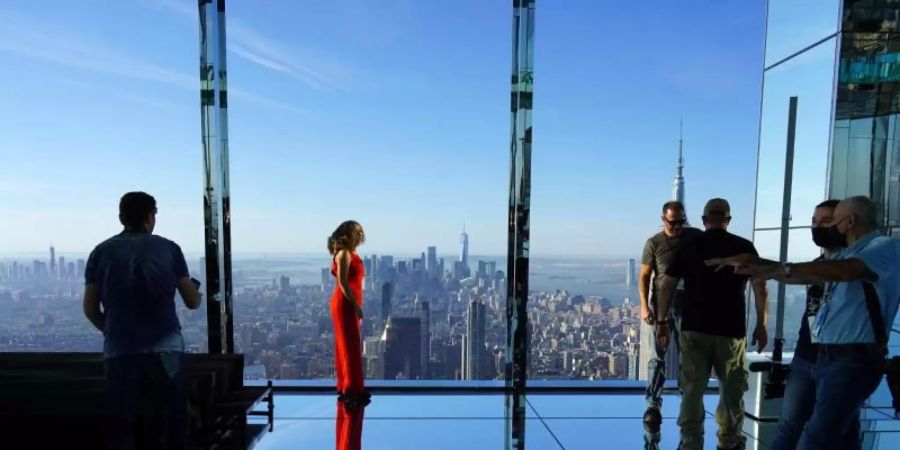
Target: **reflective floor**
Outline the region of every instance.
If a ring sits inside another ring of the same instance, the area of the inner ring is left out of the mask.
[[[502,395],[377,395],[363,412],[346,414],[339,408],[334,395],[285,394],[276,396],[274,432],[265,434],[254,448],[260,450],[305,449],[454,449],[504,449],[504,399]],[[659,439],[648,439],[641,424],[645,404],[641,395],[542,394],[529,396],[526,448],[535,449],[675,449],[679,441],[676,421],[680,398],[676,395],[666,395],[662,411],[664,419]],[[864,449],[900,449],[900,422],[893,417],[889,393],[881,391],[873,397],[872,405],[863,412]],[[766,449],[774,426],[746,419],[745,428],[748,449]],[[716,449],[714,416],[708,413],[705,449]],[[714,411],[717,397],[712,394],[705,399],[707,411]]]

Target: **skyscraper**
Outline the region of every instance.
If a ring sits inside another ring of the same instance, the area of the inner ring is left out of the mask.
[[[678,157],[674,181],[673,180],[672,200],[679,201],[684,205],[685,199],[685,181],[683,175],[684,162],[683,155],[683,137],[682,126],[680,123],[680,130],[678,152]]]
[[[80,279],[84,277],[84,274],[86,266],[86,261],[83,259],[78,259],[77,261],[76,274],[76,278]],[[203,280],[203,278],[200,279]]]
[[[382,286],[381,309],[381,318],[382,324],[386,327],[388,320],[391,314],[392,308],[391,304],[392,300],[393,286],[391,282],[385,282]]]
[[[431,353],[430,344],[431,337],[430,332],[430,325],[431,321],[430,306],[429,302],[416,295],[414,306],[414,316],[420,320],[421,342],[421,370],[423,379],[430,379],[431,375],[429,368],[430,357]]]
[[[56,277],[59,280],[66,280],[68,275],[66,271],[67,267],[65,260],[62,256],[58,258],[57,272]]]
[[[382,337],[384,352],[383,361],[384,379],[422,379],[421,364],[421,324],[419,318],[403,317],[391,317],[387,323]]]
[[[635,259],[631,258],[628,262],[626,277],[626,284],[629,288],[636,286]]]
[[[468,380],[475,380],[482,379],[485,374],[482,366],[485,343],[485,305],[476,298],[470,301],[467,316],[467,328],[463,348],[463,356],[462,360],[463,368],[463,379]]]
[[[437,252],[435,246],[429,246],[427,249],[427,270],[429,274],[434,275],[440,274],[437,267]]]
[[[469,244],[468,235],[465,230],[465,225],[460,236],[460,256],[459,261],[463,270],[463,276],[469,276]]]
[[[647,380],[649,375],[649,356],[652,343],[655,338],[652,328],[643,323],[640,326],[640,347],[639,378],[642,380]],[[678,154],[677,164],[673,183],[672,200],[678,201],[685,205],[685,182],[683,174],[684,165],[683,150],[683,128],[680,122]],[[670,340],[669,347],[666,354],[666,375],[667,379],[677,378],[679,370],[679,356],[674,340]]]
[[[50,275],[51,277],[55,277],[57,272],[56,267],[55,249],[51,244],[50,249]]]

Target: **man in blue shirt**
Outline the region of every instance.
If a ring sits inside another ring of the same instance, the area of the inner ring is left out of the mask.
[[[806,309],[801,318],[797,344],[790,365],[790,369],[775,437],[771,443],[770,450],[791,450],[795,449],[807,422],[812,414],[816,396],[815,375],[816,362],[818,358],[818,345],[811,342],[810,324],[817,315],[825,290],[824,282],[807,285]],[[841,250],[841,243],[836,241],[830,232],[835,208],[840,202],[836,200],[827,200],[817,205],[813,212],[811,233],[814,243],[821,248],[822,254],[816,261],[830,258]],[[855,450],[860,447],[859,436],[859,420],[852,422],[847,434],[839,450]]]
[[[794,284],[827,283],[818,313],[810,324],[812,341],[819,344],[818,359],[815,374],[816,403],[798,444],[797,450],[830,449],[839,442],[858,417],[860,407],[875,390],[882,379],[883,355],[881,345],[877,344],[864,293],[864,283],[870,283],[877,294],[879,306],[887,328],[893,322],[900,305],[900,239],[880,235],[877,226],[877,208],[867,197],[851,197],[841,202],[835,209],[829,236],[833,244],[847,247],[828,260],[797,264],[783,264],[749,255],[707,261],[712,265],[732,265],[744,273]]]
[[[156,203],[154,197],[142,192],[130,192],[121,197],[119,218],[124,228],[123,232],[101,243],[90,253],[85,272],[84,313],[93,325],[104,334],[104,355],[110,415],[108,431],[110,449],[133,449],[136,442],[155,448],[184,449],[187,442],[186,401],[183,362],[184,343],[175,309],[174,297],[177,289],[189,309],[197,309],[202,302],[197,287],[190,278],[182,251],[174,242],[152,234],[156,221]]]

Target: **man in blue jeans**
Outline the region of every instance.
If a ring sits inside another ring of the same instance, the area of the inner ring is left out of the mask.
[[[816,317],[824,292],[824,284],[817,283],[807,286],[806,310],[801,319],[798,341],[790,367],[789,376],[782,405],[782,410],[775,436],[769,450],[792,450],[796,447],[805,426],[811,416],[815,402],[815,370],[819,347],[811,342],[809,322]],[[816,206],[812,220],[812,238],[815,244],[821,248],[823,253],[816,261],[820,261],[831,257],[841,250],[839,243],[829,239],[829,228],[832,224],[833,214],[840,200],[827,200]],[[859,419],[852,421],[840,450],[859,450]]]
[[[884,321],[887,335],[900,305],[900,238],[881,236],[878,230],[877,207],[869,198],[859,196],[849,198],[837,204],[827,236],[830,245],[846,247],[828,260],[794,264],[763,260],[751,254],[707,261],[712,265],[729,265],[738,267],[740,272],[760,278],[775,279],[794,284],[826,283],[825,290],[818,312],[810,326],[811,341],[819,346],[815,371],[815,404],[797,445],[797,450],[822,450],[838,448],[858,419],[859,409],[875,390],[883,377],[884,358],[881,347],[877,342],[866,302],[864,283],[868,283],[876,293],[879,309]]]
[[[120,199],[119,218],[125,230],[100,244],[90,253],[85,272],[84,313],[93,325],[104,334],[104,353],[109,413],[107,430],[109,449],[151,448],[156,449],[185,449],[187,444],[187,407],[185,377],[183,362],[184,343],[175,309],[174,297],[177,289],[189,309],[197,309],[201,302],[200,294],[190,278],[182,251],[174,242],[152,234],[156,221],[156,203],[154,197],[142,192],[129,192]]]
[[[684,293],[683,285],[676,290],[673,304],[665,322],[657,323],[658,298],[668,269],[682,244],[702,234],[699,229],[688,227],[684,205],[677,201],[669,201],[662,205],[662,230],[652,236],[646,241],[642,256],[639,280],[639,294],[641,309],[641,320],[651,328],[651,336],[656,336],[657,328],[665,327],[671,336],[677,350],[679,344],[678,335],[680,331],[681,302]],[[652,339],[648,361],[648,376],[646,394],[647,408],[643,417],[645,428],[649,433],[659,433],[663,416],[660,411],[662,404],[662,393],[666,379],[666,356],[668,347],[661,347]]]

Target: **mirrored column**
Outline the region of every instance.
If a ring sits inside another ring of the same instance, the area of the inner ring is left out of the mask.
[[[229,172],[228,159],[226,55],[225,0],[199,0],[201,108],[203,155],[204,159],[204,183],[205,255],[206,267],[205,294],[207,305],[209,353],[234,353],[232,302]]]
[[[513,0],[513,51],[511,89],[510,182],[509,205],[508,244],[507,346],[506,359],[506,449],[524,449],[526,408],[525,390],[528,371],[529,331],[527,312],[529,257],[529,229],[531,173],[533,70],[534,0]]]

